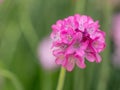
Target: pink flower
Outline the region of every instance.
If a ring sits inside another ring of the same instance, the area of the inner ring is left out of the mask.
[[[119,68],[120,68],[120,13],[118,13],[113,16],[112,24],[112,28],[111,32],[114,45],[114,50],[112,58],[113,58],[112,63],[114,66],[114,67]]]
[[[52,30],[51,37],[53,41],[52,48],[53,54],[56,58],[56,60],[55,60],[58,65],[62,65],[64,67],[69,71],[72,71],[76,63],[77,67],[84,68],[86,67],[85,61],[85,57],[89,62],[94,62],[96,61],[97,63],[101,62],[101,55],[100,57],[99,53],[104,50],[105,46],[105,33],[99,29],[100,25],[99,25],[97,20],[95,23],[91,17],[84,15],[75,14],[74,16],[68,16],[70,17],[63,19],[65,20],[59,20],[55,23],[57,24],[52,25]]]
[[[41,66],[42,64],[43,69],[48,70],[52,70],[57,68],[57,66],[54,60],[55,60],[55,58],[52,54],[51,49],[50,51],[52,43],[52,42],[50,38],[44,38],[40,43],[40,44],[38,48],[38,57],[40,61]]]
[[[119,13],[115,15],[114,14],[112,26],[112,30],[111,35],[112,33],[113,41],[114,43],[116,48],[120,48],[120,41],[119,43],[120,39],[120,13]]]

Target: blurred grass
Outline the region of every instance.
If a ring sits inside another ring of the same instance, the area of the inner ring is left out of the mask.
[[[9,70],[10,71],[15,73],[18,77],[26,90],[39,90],[37,89],[44,90],[52,90],[56,88],[57,76],[58,76],[57,73],[52,73],[48,74],[45,70],[44,72],[39,65],[39,62],[36,56],[37,56],[36,51],[37,51],[37,47],[40,39],[49,34],[51,28],[50,27],[52,23],[56,23],[55,22],[58,18],[62,18],[69,15],[67,12],[70,12],[70,8],[71,2],[68,3],[68,1],[63,2],[63,0],[61,1],[51,0],[51,4],[48,0],[31,0],[29,3],[29,0],[13,0],[12,2],[7,0],[2,4],[2,5],[0,9],[0,35],[0,60],[6,65]],[[5,84],[4,82],[4,87],[0,89],[5,90],[13,90],[14,88],[10,85],[12,85],[7,78]],[[62,10],[64,9],[66,13],[61,13],[63,12]],[[52,80],[56,81],[56,82],[51,83]],[[56,4],[59,3],[59,6]],[[52,8],[52,12],[51,14],[51,10]],[[66,6],[67,4],[67,8]]]
[[[37,57],[37,50],[38,44],[42,38],[43,38],[49,35],[51,31],[51,25],[56,22],[56,20],[65,18],[65,17],[76,14],[77,13],[89,15],[96,20],[99,20],[103,30],[107,31],[107,43],[110,44],[109,33],[110,20],[112,12],[108,10],[111,8],[106,6],[107,2],[102,2],[105,4],[97,3],[102,1],[99,0],[14,0],[12,1],[8,0],[4,0],[4,2],[0,4],[0,63],[4,63],[0,65],[0,67],[5,67],[10,72],[14,73],[15,75],[23,86],[24,90],[55,90],[57,85],[59,70],[52,72],[53,71],[50,72],[43,70],[39,63],[39,61]],[[113,77],[118,77],[118,73],[110,75],[108,70],[110,69],[114,71],[114,69],[111,69],[110,66],[109,54],[110,52],[110,46],[109,44],[106,50],[103,54],[103,61],[101,64],[91,63],[86,62],[87,64],[87,68],[83,70],[80,69],[76,67],[74,71],[70,72],[72,73],[67,72],[65,82],[64,89],[62,90],[118,90],[119,86],[118,84],[112,86],[110,82],[109,84],[111,85],[108,85],[108,80],[110,81],[109,82],[113,81],[119,83],[119,81],[113,79]],[[15,90],[12,84],[9,79],[5,79],[1,87],[0,85],[0,90]],[[112,79],[109,79],[110,76]],[[117,88],[115,89],[114,88],[115,86]]]

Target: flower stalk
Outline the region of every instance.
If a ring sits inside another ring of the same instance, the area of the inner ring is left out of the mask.
[[[61,66],[60,75],[59,73],[59,78],[57,88],[56,90],[63,90],[65,78],[66,70],[62,67]]]

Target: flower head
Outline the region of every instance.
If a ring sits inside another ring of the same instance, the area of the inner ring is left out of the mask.
[[[59,20],[55,23],[57,24],[52,25],[52,30],[51,37],[53,41],[52,49],[53,53],[53,54],[56,58],[56,60],[55,60],[57,64],[61,65],[67,69],[68,71],[72,71],[76,63],[77,67],[84,68],[86,67],[85,61],[85,57],[88,61],[92,62],[96,61],[97,63],[101,62],[101,58],[99,54],[100,52],[104,50],[105,46],[105,33],[99,29],[100,25],[99,25],[97,20],[95,23],[91,17],[84,15],[75,14],[74,16],[70,16],[66,18],[63,20]]]

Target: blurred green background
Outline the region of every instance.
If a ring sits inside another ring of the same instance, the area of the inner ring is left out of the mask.
[[[119,4],[113,1],[118,1],[116,0],[0,0],[0,90],[56,90],[57,83],[59,75],[59,67],[57,70],[53,70],[49,71],[45,70],[41,65],[37,55],[37,49],[39,44],[41,40],[50,34],[51,30],[51,25],[56,22],[56,20],[65,18],[66,17],[72,15],[76,14],[74,13],[85,14],[90,16],[95,19],[93,20],[98,20],[101,25],[101,29],[105,31],[106,33],[107,48],[106,49],[102,54],[103,59],[102,63],[98,64],[94,63],[90,63],[86,62],[87,64],[87,68],[83,70],[76,67],[73,72],[67,72],[66,76],[63,90],[120,90],[120,72],[119,68],[115,68],[111,63],[112,63],[111,55],[114,48],[113,49],[113,44],[111,38],[110,39],[111,22],[113,14],[117,11],[119,11]]]

